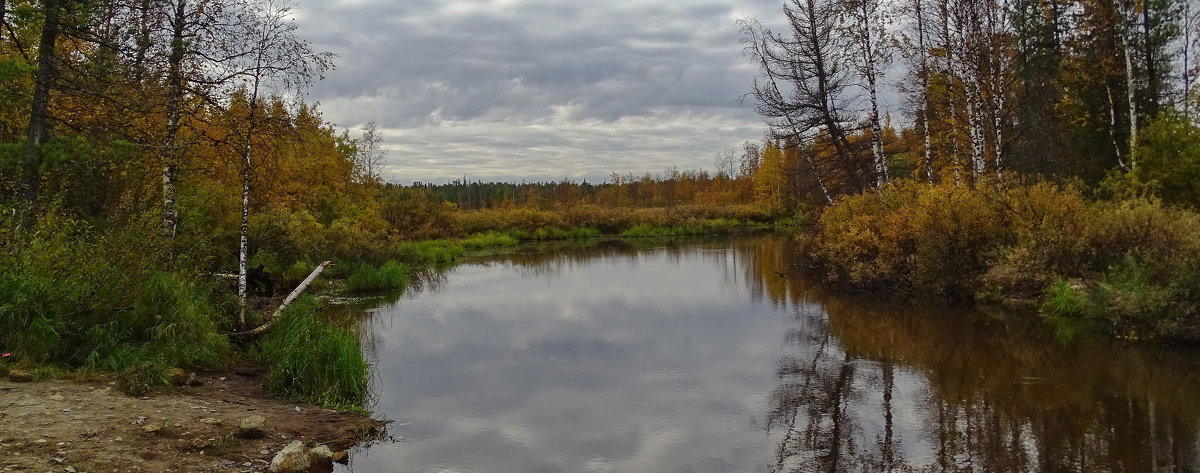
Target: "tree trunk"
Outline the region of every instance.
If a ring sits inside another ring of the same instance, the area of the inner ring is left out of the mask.
[[[1107,84],[1105,86],[1109,108],[1109,133],[1119,168],[1124,171],[1130,171],[1124,159],[1122,149],[1118,137],[1118,127],[1116,105],[1112,91],[1112,87]]]
[[[168,78],[169,90],[166,133],[164,147],[162,176],[163,196],[163,232],[165,237],[172,238],[176,236],[178,224],[177,195],[177,177],[180,154],[177,140],[180,128],[182,101],[185,93],[182,69],[182,64],[185,52],[184,37],[186,22],[187,0],[178,0],[172,19],[172,39],[168,67]]]
[[[245,329],[245,318],[247,287],[248,233],[249,229],[248,221],[250,201],[252,160],[253,152],[253,140],[257,121],[258,97],[261,80],[261,70],[256,68],[249,106],[249,116],[247,122],[246,140],[242,158],[242,201],[239,246],[239,328]],[[261,58],[258,66],[261,67]]]
[[[1125,73],[1127,93],[1129,129],[1129,137],[1128,142],[1129,170],[1133,171],[1136,167],[1135,151],[1138,141],[1138,121],[1136,95],[1136,85],[1132,61],[1132,46],[1129,40],[1129,34],[1122,34],[1123,44],[1123,51],[1125,66]],[[1123,24],[1122,28],[1126,28]]]
[[[1192,45],[1191,31],[1194,25],[1191,10],[1191,1],[1185,0],[1183,12],[1183,35],[1182,58],[1182,68],[1181,75],[1183,89],[1182,106],[1182,112],[1184,117],[1191,119],[1190,92],[1192,78],[1189,59]]]
[[[45,15],[39,42],[37,59],[38,63],[24,155],[22,181],[23,187],[21,195],[24,207],[21,220],[26,229],[30,228],[35,221],[36,205],[40,189],[42,157],[40,148],[49,140],[49,99],[52,83],[56,80],[57,72],[56,42],[59,34],[60,16],[67,0],[46,0],[44,5]]]
[[[270,320],[255,329],[228,334],[233,337],[252,337],[263,333],[276,323],[282,313],[299,295],[303,293],[322,272],[331,265],[331,261],[325,261],[312,271],[285,299],[272,315]]]
[[[966,112],[967,112],[969,136],[971,143],[971,161],[973,178],[976,183],[983,177],[986,171],[985,148],[985,142],[983,134],[982,103],[980,99],[980,85],[971,79],[970,85],[967,89]]]
[[[921,105],[918,111],[919,117],[923,124],[924,156],[924,161],[926,169],[926,174],[930,184],[935,182],[933,165],[932,142],[932,135],[930,117],[930,84],[928,60],[928,52],[925,42],[925,27],[921,0],[915,0],[915,10],[917,23],[918,47],[921,60]]]
[[[806,161],[810,168],[827,204],[833,204],[833,200],[816,164],[809,153],[802,152]],[[760,57],[764,71],[767,75],[767,79],[769,83],[769,89],[774,95],[782,96],[778,88],[774,74],[764,52]],[[783,114],[797,141],[800,139],[800,131],[798,125],[789,112],[785,109]],[[767,46],[764,44],[760,46],[765,49]]]
[[[873,160],[876,176],[876,187],[883,187],[890,180],[887,172],[882,139],[882,129],[879,116],[876,82],[875,62],[873,53],[869,22],[864,21],[865,37],[864,56],[870,103],[871,108],[869,117],[872,136],[872,150]],[[864,10],[864,19],[867,14]]]

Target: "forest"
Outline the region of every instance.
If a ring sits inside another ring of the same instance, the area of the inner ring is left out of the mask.
[[[317,106],[303,101],[305,89],[334,67],[336,57],[313,48],[291,20],[291,4],[275,0],[5,0],[0,1],[0,349],[16,354],[11,363],[50,377],[69,369],[118,373],[130,393],[162,383],[165,367],[215,368],[247,355],[276,367],[270,383],[279,395],[345,408],[362,402],[366,371],[354,333],[314,316],[316,301],[306,296],[285,314],[286,322],[252,346],[228,334],[267,323],[278,299],[325,261],[335,262],[327,273],[347,292],[403,288],[413,267],[451,263],[467,251],[533,240],[691,235],[774,229],[796,232],[803,253],[830,283],[905,297],[926,296],[1017,305],[1057,318],[1101,320],[1121,339],[1200,340],[1200,193],[1200,93],[1195,89],[1200,15],[1187,0],[904,0],[789,0],[780,13],[778,32],[751,18],[740,22],[746,59],[759,68],[749,94],[769,133],[736,149],[714,150],[713,171],[668,169],[642,175],[614,172],[606,182],[467,182],[398,184],[382,172],[387,150],[373,122],[356,138],[326,122]],[[881,112],[881,96],[903,97],[895,116]],[[320,379],[301,388],[290,380]]]

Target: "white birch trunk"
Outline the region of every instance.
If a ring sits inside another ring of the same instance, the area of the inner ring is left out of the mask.
[[[1125,72],[1127,92],[1126,96],[1128,104],[1129,124],[1128,157],[1129,170],[1132,171],[1136,168],[1135,150],[1138,142],[1138,121],[1136,97],[1136,85],[1133,68],[1131,46],[1127,32],[1122,34],[1125,68]]]
[[[875,53],[872,35],[872,17],[869,5],[872,0],[861,0],[861,6],[862,50],[864,65],[864,75],[867,82],[871,111],[870,109],[869,123],[872,135],[872,152],[876,178],[876,187],[883,187],[889,180],[883,153],[882,132],[877,98]]]
[[[982,130],[982,116],[979,84],[971,80],[970,87],[966,88],[969,96],[966,102],[969,136],[971,143],[971,161],[973,178],[977,181],[983,177],[986,171],[985,150],[985,142]]]
[[[250,169],[252,156],[251,145],[248,141],[243,156],[242,185],[242,202],[240,226],[238,272],[239,320],[239,328],[244,329],[246,325],[245,319],[247,290],[248,229],[249,200],[250,196]]]
[[[167,123],[162,176],[163,198],[163,234],[170,239],[177,235],[178,220],[177,199],[177,178],[179,157],[178,142],[178,134],[181,124],[181,112],[184,90],[182,66],[185,45],[184,40],[184,28],[186,21],[187,0],[179,0],[172,17],[172,44],[168,68],[169,95],[168,100]]]
[[[1117,129],[1118,125],[1117,120],[1116,104],[1113,97],[1112,88],[1106,84],[1105,86],[1109,108],[1109,132],[1111,140],[1117,160],[1119,168],[1124,171],[1129,171],[1123,156],[1122,150],[1117,135]]]
[[[1003,120],[1006,110],[1006,79],[1009,69],[1009,56],[1002,43],[997,42],[1006,21],[1004,16],[1007,11],[1007,6],[999,2],[993,2],[989,4],[988,21],[988,41],[990,52],[990,61],[992,65],[991,78],[991,114],[994,140],[993,157],[994,173],[998,179],[1002,176],[1004,169],[1004,139]]]
[[[228,335],[238,337],[248,337],[257,335],[269,329],[279,318],[284,310],[301,294],[308,288],[323,271],[331,265],[331,261],[325,261],[312,271],[285,299],[272,315],[270,320],[258,327],[248,331],[236,332]]]
[[[930,118],[930,84],[928,58],[928,53],[925,42],[925,27],[921,0],[915,0],[915,9],[917,18],[918,47],[921,58],[921,95],[922,108],[919,112],[919,118],[923,121],[924,161],[926,169],[926,174],[930,184],[935,183],[932,149],[932,136]]]
[[[239,243],[239,277],[238,281],[239,299],[239,328],[244,329],[246,325],[245,319],[247,288],[248,233],[249,229],[248,221],[250,201],[253,142],[257,117],[259,88],[261,84],[261,76],[262,52],[260,51],[256,66],[249,106],[249,114],[245,139],[246,139],[242,163],[242,201]]]

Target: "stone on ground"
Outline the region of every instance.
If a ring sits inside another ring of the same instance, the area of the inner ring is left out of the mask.
[[[13,382],[29,382],[33,381],[33,377],[31,373],[23,370],[18,370],[14,369],[9,371],[8,376],[9,380]]]
[[[309,450],[308,454],[309,454],[310,461],[313,465],[324,466],[330,466],[333,462],[333,453],[329,447],[325,445],[319,445]]]
[[[240,421],[237,433],[240,438],[261,438],[265,436],[265,418],[260,415],[252,415],[244,418]]]
[[[269,471],[273,473],[300,473],[307,472],[311,465],[308,454],[303,442],[299,441],[294,441],[278,452],[272,460],[269,467]]]

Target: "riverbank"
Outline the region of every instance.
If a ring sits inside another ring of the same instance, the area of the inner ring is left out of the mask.
[[[296,404],[270,398],[261,386],[265,368],[245,365],[223,372],[199,373],[190,385],[159,389],[139,398],[121,393],[116,380],[105,375],[82,382],[62,380],[17,383],[7,379],[0,380],[0,471],[149,472],[265,472],[274,456],[287,444],[299,440],[309,447],[326,445],[334,452],[343,451],[381,430],[383,422],[356,414],[323,409],[306,404]],[[262,416],[261,436],[239,434],[242,422],[253,416]]]

